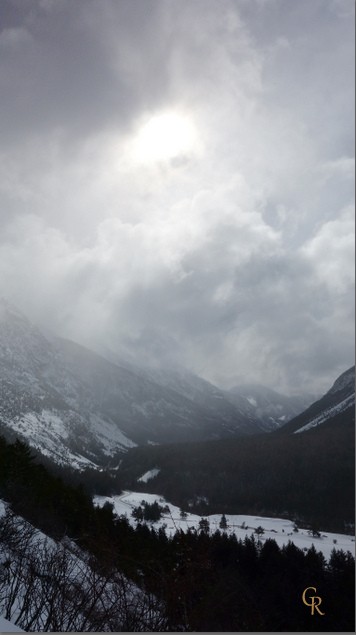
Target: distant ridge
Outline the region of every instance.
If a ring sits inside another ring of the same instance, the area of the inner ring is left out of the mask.
[[[279,432],[281,434],[302,433],[319,426],[331,425],[339,421],[342,414],[342,421],[345,423],[353,423],[355,418],[355,366],[352,366],[338,377],[327,393],[303,412],[292,420],[282,428]]]

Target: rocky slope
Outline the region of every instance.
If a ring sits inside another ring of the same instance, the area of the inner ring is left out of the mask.
[[[247,385],[236,386],[225,393],[227,399],[237,407],[247,416],[256,421],[257,424],[261,431],[271,432],[283,426],[294,417],[306,409],[315,399],[312,395],[294,396],[287,396],[261,385],[253,384],[245,384]]]
[[[253,421],[220,396],[195,401],[192,395],[182,394],[170,386],[156,383],[150,375],[140,374],[112,363],[83,347],[66,340],[46,337],[15,308],[2,300],[0,309],[0,432],[22,437],[41,452],[59,462],[82,468],[86,465],[105,465],[110,457],[137,444],[201,440],[236,436],[256,432]]]
[[[280,430],[280,434],[301,433],[310,430],[319,426],[333,425],[339,423],[353,423],[354,419],[355,401],[355,367],[353,366],[338,377],[331,388],[323,397],[315,402],[301,414],[294,418],[285,426]]]

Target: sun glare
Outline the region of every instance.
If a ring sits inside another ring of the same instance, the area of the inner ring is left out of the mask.
[[[137,159],[144,162],[157,162],[170,160],[190,153],[194,148],[196,140],[196,134],[194,126],[189,118],[179,114],[173,113],[166,113],[153,116],[140,128],[134,143],[134,153]]]

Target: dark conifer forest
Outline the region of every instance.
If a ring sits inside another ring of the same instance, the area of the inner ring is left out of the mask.
[[[180,507],[187,508],[199,514],[224,513],[241,513],[271,516],[285,516],[308,525],[317,525],[325,530],[346,532],[354,529],[355,472],[354,457],[355,440],[354,421],[354,411],[350,410],[348,415],[343,414],[334,418],[332,422],[298,435],[266,434],[248,438],[199,443],[138,447],[129,451],[122,461],[119,478],[121,487],[159,493]],[[160,470],[155,478],[144,484],[137,482],[138,476],[155,467]]]
[[[9,443],[0,437],[0,497],[9,502],[13,514],[18,514],[58,542],[67,536],[80,548],[91,555],[91,566],[103,579],[117,582],[118,574],[133,581],[154,603],[154,610],[145,611],[145,619],[127,611],[111,619],[111,629],[106,628],[108,617],[103,609],[94,611],[78,591],[78,601],[92,630],[117,630],[210,631],[354,631],[354,559],[350,553],[334,550],[329,562],[313,547],[306,552],[289,543],[280,549],[274,540],[261,541],[259,535],[240,541],[221,530],[210,536],[203,526],[185,533],[179,531],[169,538],[162,528],[157,531],[141,522],[132,528],[125,517],[116,518],[109,504],[100,509],[93,506],[90,496],[81,485],[70,485],[36,461],[27,446],[21,442]],[[28,551],[16,570],[19,577],[22,566],[33,573],[28,579],[28,598],[45,564],[38,555]],[[1,550],[13,544],[17,534],[15,518],[8,513],[0,522]],[[306,587],[315,587],[322,600],[322,614],[311,615],[310,608],[302,602],[302,593]],[[6,592],[7,562],[2,561],[0,567],[0,608],[5,615],[12,601]],[[64,605],[71,587],[70,579],[66,577],[64,567],[64,575],[56,593]],[[36,630],[36,621],[29,619],[30,609],[26,604],[23,608],[19,625],[28,630]],[[56,630],[61,625],[57,611],[57,620],[48,617],[45,630]]]

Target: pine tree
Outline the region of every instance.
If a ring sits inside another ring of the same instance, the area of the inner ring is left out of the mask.
[[[201,518],[201,519],[199,522],[199,527],[200,533],[209,534],[210,526],[209,520],[205,518]]]

